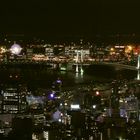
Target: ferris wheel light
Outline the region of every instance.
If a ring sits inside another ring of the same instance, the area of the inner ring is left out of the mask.
[[[22,50],[21,46],[17,44],[13,44],[10,49],[10,50],[12,54],[16,54],[16,55],[20,54],[21,50]]]

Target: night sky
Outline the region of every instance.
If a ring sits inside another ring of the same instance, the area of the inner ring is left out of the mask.
[[[25,1],[17,0],[19,1],[9,0],[2,2],[0,0],[0,31],[3,33],[20,33],[40,35],[49,36],[84,36],[91,37],[98,34],[129,34],[133,33],[140,34],[140,2],[133,0],[43,0],[45,1],[39,0],[31,0]]]

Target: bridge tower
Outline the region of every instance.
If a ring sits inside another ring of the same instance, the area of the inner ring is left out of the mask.
[[[137,66],[137,80],[140,80],[140,54],[138,55]]]
[[[137,69],[140,69],[140,53],[138,56],[137,67]]]
[[[82,62],[83,64],[83,50],[77,50],[76,55],[76,73],[80,73],[78,72],[83,73]]]

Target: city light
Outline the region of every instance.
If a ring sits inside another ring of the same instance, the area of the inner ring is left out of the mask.
[[[99,91],[96,91],[96,94],[97,96],[101,94],[100,93]]]
[[[131,52],[133,48],[132,46],[128,46],[128,48]]]
[[[50,94],[50,97],[53,98],[54,98],[54,94]]]
[[[126,45],[125,52],[126,53],[131,53],[134,47],[132,45],[128,45],[127,47]]]
[[[64,71],[68,70],[64,67],[61,67],[60,70]]]
[[[55,83],[61,84],[63,82],[59,79],[55,81],[57,82]]]
[[[110,51],[114,51],[114,48],[111,48]]]
[[[96,107],[96,105],[93,105],[93,109],[97,108]]]
[[[5,47],[2,46],[0,49],[0,53],[2,54],[6,52],[7,51]]]
[[[73,110],[77,109],[80,109],[80,105],[78,104],[71,104],[71,109],[75,109]]]

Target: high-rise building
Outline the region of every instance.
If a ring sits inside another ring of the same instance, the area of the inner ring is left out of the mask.
[[[33,49],[31,48],[27,48],[26,53],[26,54],[27,59],[32,59],[33,55]]]
[[[20,88],[10,87],[8,88],[4,88],[1,92],[1,98],[2,96],[1,105],[1,113],[8,113],[12,114],[19,113],[23,113],[25,111],[26,107],[26,91],[21,91]]]
[[[19,109],[19,96],[18,92],[16,88],[7,88],[1,91],[1,92],[3,96],[2,111],[4,113],[18,113]]]
[[[3,97],[1,93],[0,95],[0,113],[2,113],[2,105],[3,101],[2,103]]]

